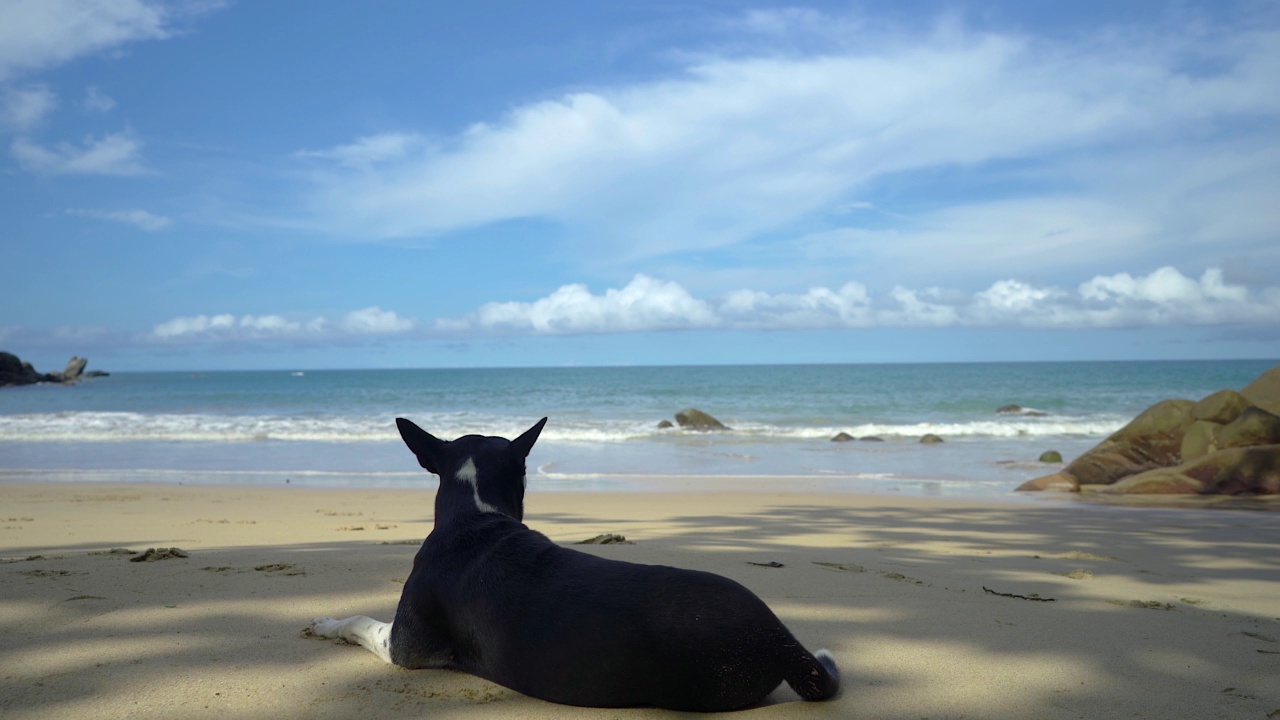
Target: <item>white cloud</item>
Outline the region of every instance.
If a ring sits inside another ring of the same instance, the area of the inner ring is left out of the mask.
[[[1179,193],[1257,186],[1242,170],[1211,182],[1198,162],[1222,150],[1198,143],[1225,128],[1243,128],[1241,149],[1264,150],[1275,145],[1274,121],[1280,113],[1280,95],[1271,91],[1280,57],[1280,34],[1268,29],[1202,37],[1164,33],[1100,35],[1086,46],[1011,34],[975,33],[950,25],[926,37],[888,34],[871,42],[822,43],[823,54],[770,53],[767,42],[755,56],[703,56],[676,78],[575,93],[517,107],[504,117],[475,124],[442,143],[405,148],[397,135],[377,136],[308,156],[332,160],[333,168],[316,173],[312,210],[318,223],[360,236],[423,236],[517,218],[546,218],[593,240],[583,253],[623,259],[725,246],[782,231],[815,215],[837,216],[861,237],[856,249],[882,253],[883,226],[859,226],[873,208],[866,195],[879,182],[917,172],[944,172],[1008,161],[1053,162],[1048,172],[997,203],[966,199],[949,209],[929,209],[901,228],[903,254],[928,248],[921,261],[942,267],[973,267],[976,255],[998,273],[1020,271],[1035,255],[1034,238],[1053,255],[1077,259],[1095,251],[1116,254],[1133,249],[1173,223],[1168,208],[1183,206]],[[1122,196],[1098,192],[1099,185],[1141,152],[1153,158],[1184,138],[1198,139],[1177,154],[1195,170],[1189,190],[1169,187],[1175,173],[1159,172],[1150,161]],[[821,27],[813,11],[751,14],[744,23],[767,35]],[[946,242],[959,229],[982,241],[980,253],[965,254],[964,244]],[[1095,171],[1085,178],[1060,160],[1088,155]],[[1168,192],[1134,207],[1133,196],[1154,184]],[[1014,228],[983,220],[994,210],[1021,220]],[[1216,59],[1214,72],[1199,71],[1193,58],[1207,54]],[[1253,213],[1274,203],[1238,196]],[[374,173],[352,160],[372,157],[382,163]],[[1165,244],[1190,241],[1165,235]]]
[[[39,124],[49,112],[53,110],[57,103],[57,95],[44,84],[36,84],[18,88],[0,88],[0,130],[23,132],[29,131]]]
[[[86,110],[103,113],[110,112],[117,104],[115,100],[96,87],[92,86],[86,89],[84,101],[84,106]]]
[[[232,314],[202,315],[177,317],[155,325],[143,338],[148,341],[166,343],[226,343],[254,341],[327,342],[362,336],[378,336],[403,334],[417,326],[414,320],[399,317],[394,311],[387,311],[375,306],[347,313],[340,322],[334,323],[323,317],[316,317],[306,321],[292,320],[277,314],[236,316]]]
[[[367,168],[375,164],[402,160],[414,152],[426,147],[426,139],[419,135],[410,133],[386,133],[357,139],[354,143],[320,151],[300,151],[294,154],[299,157],[329,160],[347,168]]]
[[[592,295],[585,285],[565,285],[546,297],[531,303],[506,302],[486,304],[477,311],[473,319],[460,321],[442,321],[440,327],[447,329],[475,326],[490,329],[530,330],[537,333],[614,332],[705,327],[715,323],[716,315],[707,303],[693,298],[684,288],[673,282],[665,282],[638,275],[623,289],[609,289],[602,295]]]
[[[1126,273],[1096,277],[1074,289],[1036,286],[1019,280],[1002,280],[977,293],[948,292],[937,288],[913,289],[898,287],[880,297],[873,297],[862,283],[850,282],[838,289],[814,288],[802,294],[774,294],[751,290],[737,290],[716,299],[697,299],[680,285],[638,275],[625,287],[594,295],[583,285],[568,285],[535,302],[488,303],[464,318],[438,320],[436,329],[447,332],[482,331],[548,334],[601,333],[687,329],[773,329],[904,327],[978,327],[1089,328],[1253,324],[1274,324],[1280,316],[1280,288],[1251,289],[1224,283],[1220,269],[1208,268],[1198,280],[1189,278],[1170,266],[1136,278]]]
[[[140,156],[141,142],[127,134],[116,133],[103,136],[99,138],[89,137],[79,146],[64,142],[50,148],[20,137],[15,139],[10,146],[13,154],[24,169],[43,174],[75,174],[133,176],[149,173]]]
[[[414,324],[412,320],[400,317],[393,311],[382,310],[378,305],[350,312],[343,319],[339,326],[344,332],[355,334],[391,334],[405,332],[413,328]]]
[[[146,231],[153,232],[164,229],[173,224],[170,218],[154,214],[144,210],[116,211],[98,211],[82,209],[68,209],[64,212],[68,215],[77,216],[123,223],[132,225]]]
[[[8,0],[0,4],[0,82],[22,71],[39,70],[61,64],[83,55],[119,47],[129,42],[167,38],[172,31],[166,26],[171,13],[163,3],[152,0]]]

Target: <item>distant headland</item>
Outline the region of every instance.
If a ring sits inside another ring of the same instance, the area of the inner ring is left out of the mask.
[[[84,378],[108,376],[108,373],[101,371],[84,371],[89,360],[76,356],[72,357],[63,371],[55,373],[41,373],[35,370],[31,364],[8,352],[0,351],[0,387],[16,386],[43,383],[75,384]]]

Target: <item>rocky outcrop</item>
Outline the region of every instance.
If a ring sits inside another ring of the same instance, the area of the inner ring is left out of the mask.
[[[73,356],[61,373],[38,373],[29,362],[24,362],[11,353],[0,351],[0,387],[41,383],[54,383],[73,384],[83,377],[98,377],[107,375],[100,371],[85,372],[87,359]]]
[[[922,444],[938,444],[944,442],[943,438],[935,434],[929,433],[922,436],[919,441]]]
[[[24,385],[42,382],[55,382],[56,380],[50,375],[38,373],[31,364],[20,360],[17,356],[7,352],[0,352],[0,387],[15,385]]]
[[[1110,494],[1143,493],[1270,494],[1280,492],[1280,382],[1280,366],[1271,369],[1241,391],[1222,390],[1195,402],[1188,400],[1166,400],[1153,405],[1120,430],[1066,466],[1061,472],[1031,480],[1017,489],[1027,491],[1045,490],[1075,492],[1087,490]]]
[[[1199,459],[1170,468],[1162,468],[1138,474],[1097,490],[1101,494],[1153,494],[1188,493],[1237,495],[1246,494],[1280,494],[1280,443],[1260,446],[1233,448],[1217,451]]]
[[[853,436],[846,432],[841,431],[831,438],[831,442],[848,442],[856,440]]]
[[[1039,456],[1038,461],[1042,463],[1062,463],[1063,459],[1060,453],[1054,450],[1049,450],[1044,452]]]
[[[695,408],[688,408],[675,414],[675,420],[682,429],[701,431],[726,430],[731,429],[709,414]]]

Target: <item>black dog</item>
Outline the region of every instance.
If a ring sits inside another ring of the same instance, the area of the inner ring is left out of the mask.
[[[435,504],[435,525],[416,557],[391,625],[360,616],[339,620],[319,617],[310,626],[314,634],[359,643],[386,661],[407,668],[452,668],[474,674],[533,697],[573,705],[607,707],[648,705],[680,710],[725,711],[756,704],[784,680],[806,701],[833,698],[840,684],[837,667],[828,651],[808,652],[759,598],[737,582],[706,572],[609,560],[559,546],[522,524],[526,458],[546,422],[545,418],[515,440],[469,435],[450,442],[439,440],[406,419],[396,419],[401,435],[423,468],[441,477]]]

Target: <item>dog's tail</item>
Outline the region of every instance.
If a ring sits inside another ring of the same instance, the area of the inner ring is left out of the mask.
[[[805,651],[792,671],[786,678],[788,685],[806,701],[817,701],[830,699],[836,695],[839,689],[840,679],[839,670],[830,651],[823,648],[811,654]]]

